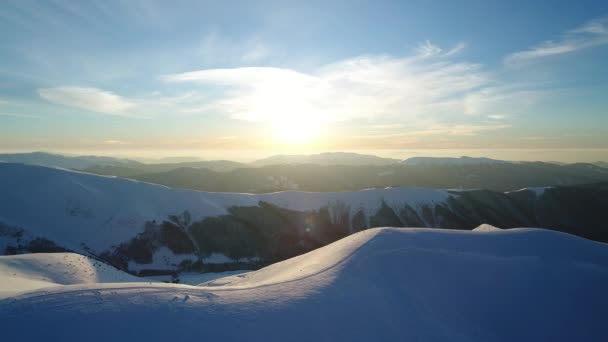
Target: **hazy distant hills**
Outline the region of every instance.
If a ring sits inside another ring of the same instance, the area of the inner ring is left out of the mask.
[[[608,162],[605,162],[600,161],[592,163],[597,166],[603,167],[604,168],[608,168]]]
[[[255,166],[283,165],[286,164],[312,164],[324,166],[333,165],[346,165],[351,166],[372,165],[376,166],[383,165],[391,165],[399,162],[399,159],[384,158],[372,155],[359,154],[355,153],[335,152],[328,152],[324,153],[309,155],[278,155],[252,162],[250,165]]]
[[[404,165],[423,165],[427,166],[436,165],[478,165],[497,164],[501,164],[508,163],[507,161],[491,159],[489,158],[477,158],[471,157],[463,156],[459,158],[441,157],[414,157],[406,159],[401,162]]]
[[[106,157],[71,157],[38,152],[23,154],[0,154],[0,160],[14,162],[71,168],[97,174],[129,178],[179,188],[219,192],[240,192],[259,193],[292,190],[330,192],[404,186],[414,186],[446,189],[486,189],[498,191],[509,191],[527,187],[572,185],[608,181],[608,169],[600,167],[601,161],[595,164],[561,164],[538,162],[511,162],[486,158],[474,158],[470,157],[450,158],[415,157],[402,161],[374,156],[351,153],[324,153],[313,155],[280,155],[256,161],[248,164],[225,160],[199,161],[147,164],[131,160]]]
[[[81,170],[87,172],[104,175],[111,175],[119,177],[138,178],[146,174],[150,174],[163,173],[186,168],[198,169],[203,172],[206,170],[218,172],[226,172],[234,170],[238,168],[247,167],[247,164],[224,160],[218,160],[214,161],[202,161],[171,163],[143,164],[130,166],[112,165],[96,165],[80,169]]]
[[[240,168],[224,172],[219,172],[203,168],[180,168],[164,172],[126,175],[130,178],[165,185],[170,187],[222,192],[246,192],[259,193],[291,190],[314,191],[348,191],[375,188],[406,186],[414,186],[434,188],[469,189],[487,189],[499,191],[515,190],[526,187],[569,185],[608,181],[608,170],[589,164],[558,165],[536,162],[500,163],[453,165],[404,165],[398,164],[383,166],[348,166],[336,165],[324,166],[307,164],[299,165],[278,165],[255,168]],[[89,169],[95,173],[121,175],[116,173],[107,173]]]
[[[56,167],[78,169],[83,169],[100,165],[108,166],[127,167],[137,168],[144,164],[131,160],[118,158],[98,156],[68,156],[43,152],[34,152],[30,153],[0,154],[0,161],[18,163],[40,165]]]

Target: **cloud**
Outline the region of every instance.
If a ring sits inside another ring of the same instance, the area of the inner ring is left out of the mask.
[[[425,128],[417,129],[404,132],[402,131],[394,133],[362,135],[359,137],[372,138],[378,138],[385,139],[398,137],[443,136],[473,136],[485,131],[492,131],[505,129],[511,127],[509,124],[494,124],[490,125],[470,124],[434,124]]]
[[[112,92],[95,88],[73,87],[44,88],[39,90],[40,96],[53,103],[109,114],[160,118],[167,115],[180,115],[223,116],[246,123],[267,123],[278,130],[284,127],[304,127],[316,130],[327,124],[347,122],[356,126],[370,123],[368,133],[392,131],[403,132],[407,130],[411,135],[420,134],[473,135],[487,127],[497,129],[507,127],[494,125],[486,119],[490,116],[506,113],[495,105],[508,104],[507,108],[512,108],[511,102],[503,87],[497,87],[492,75],[479,64],[453,61],[451,57],[461,52],[466,46],[462,43],[445,51],[427,41],[417,49],[415,54],[406,56],[367,55],[336,61],[307,71],[277,67],[245,67],[196,70],[161,76],[165,86],[164,92],[154,91],[136,98],[124,97]]]
[[[453,48],[448,51],[444,54],[444,57],[448,57],[456,55],[460,53],[465,49],[466,45],[466,44],[462,42],[460,43],[459,43]]]
[[[488,115],[488,119],[489,118],[497,120],[501,120],[506,118],[506,116],[505,115],[495,114],[493,115]]]
[[[443,49],[433,44],[428,40],[423,43],[418,45],[417,50],[418,56],[422,58],[426,58],[438,56],[443,57],[450,57],[458,54],[463,51],[466,46],[466,44],[462,42],[457,44],[456,46],[447,51],[443,53]]]
[[[443,54],[441,49],[426,41],[417,50],[417,54],[409,57],[396,57],[381,55],[361,56],[332,63],[307,72],[284,68],[264,67],[249,67],[199,70],[164,76],[166,82],[187,82],[196,84],[206,90],[221,89],[219,97],[208,103],[203,110],[224,114],[234,119],[258,122],[288,120],[297,122],[304,120],[319,122],[335,122],[363,118],[390,117],[402,120],[419,116],[447,113],[455,109],[450,104],[461,100],[466,94],[493,82],[490,76],[479,64],[451,62],[447,57],[454,55],[464,48],[463,43]]]
[[[127,142],[119,140],[115,140],[109,139],[111,140],[106,140],[101,143],[104,145],[123,145],[127,144]]]
[[[505,57],[505,64],[513,64],[524,61],[540,58],[564,54],[596,46],[608,44],[608,17],[593,20],[576,29],[566,32],[559,40],[555,41],[549,40],[527,50],[516,52]]]
[[[435,45],[434,45],[427,40],[425,43],[420,44],[417,49],[418,55],[424,58],[425,57],[429,57],[437,55],[441,53],[442,49]]]
[[[53,103],[100,113],[119,115],[127,115],[127,110],[134,107],[135,103],[111,92],[95,88],[77,87],[55,87],[53,88],[44,88],[38,89],[38,94],[44,99]]]

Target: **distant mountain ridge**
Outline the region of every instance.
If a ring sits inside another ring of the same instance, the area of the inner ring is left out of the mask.
[[[339,191],[350,191],[374,188],[413,186],[443,189],[486,189],[500,191],[508,191],[529,187],[572,185],[608,181],[608,170],[597,165],[581,163],[561,165],[539,162],[509,162],[484,158],[440,158],[416,157],[400,162],[396,160],[349,153],[327,153],[308,156],[277,156],[261,161],[260,164],[271,164],[266,166],[247,164],[224,160],[196,161],[191,162],[146,164],[124,159],[101,157],[79,157],[61,156],[44,153],[4,154],[1,160],[74,169],[96,174],[129,178],[171,187],[206,191],[262,193],[293,190],[326,192]]]
[[[306,155],[277,155],[255,161],[249,164],[253,166],[263,166],[287,164],[315,164],[323,166],[332,165],[347,165],[351,166],[368,165],[389,165],[397,163],[399,160],[395,159],[378,157],[379,156],[354,153],[338,152],[325,152],[325,153]]]
[[[176,169],[185,167],[200,168],[207,168],[211,170],[220,172],[229,171],[241,167],[245,167],[248,165],[242,163],[225,160],[197,161],[177,161],[184,159],[192,159],[188,157],[164,158],[153,163],[146,164],[135,160],[111,157],[99,156],[72,156],[43,152],[0,154],[0,162],[20,163],[34,165],[39,165],[72,169],[101,174],[123,177],[128,177],[141,174],[155,172],[165,172]]]
[[[133,160],[101,156],[69,156],[44,152],[34,152],[30,153],[0,154],[0,161],[16,163],[20,163],[56,167],[76,169],[84,169],[98,165],[129,167],[135,167],[142,164]]]
[[[508,163],[507,161],[499,160],[492,159],[483,157],[474,157],[462,156],[458,158],[448,157],[414,157],[403,160],[400,164],[407,165],[423,165],[427,166],[432,165],[470,165],[493,164],[499,164]]]
[[[594,162],[593,164],[600,167],[604,168],[608,168],[608,162],[600,161],[596,161],[598,162]]]
[[[246,192],[259,193],[294,190],[327,192],[336,191],[349,191],[376,188],[407,186],[460,189],[487,189],[499,191],[508,191],[528,187],[571,185],[608,181],[608,170],[589,164],[574,164],[561,166],[547,163],[520,162],[522,163],[498,163],[454,165],[406,165],[398,164],[382,166],[349,166],[331,165],[323,166],[311,164],[289,165],[274,165],[255,168],[240,168],[223,172],[218,172],[201,168],[180,168],[164,172],[126,175],[130,178],[165,185],[170,187],[220,192]],[[92,170],[99,174],[120,175],[102,170]]]

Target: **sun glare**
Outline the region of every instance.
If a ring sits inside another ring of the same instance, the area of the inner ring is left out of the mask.
[[[304,145],[311,144],[318,135],[320,123],[313,122],[313,120],[298,119],[296,120],[279,120],[272,123],[275,142],[278,144],[295,145]]]

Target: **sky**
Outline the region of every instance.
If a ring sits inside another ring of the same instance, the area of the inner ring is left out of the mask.
[[[277,153],[314,153],[324,151],[366,152],[395,158],[411,155],[451,156],[463,154],[511,159],[578,161],[608,160],[608,2],[604,1],[289,1],[59,1],[3,0],[0,13],[0,152],[44,151],[68,153],[153,157],[190,155],[208,159],[249,160]]]

